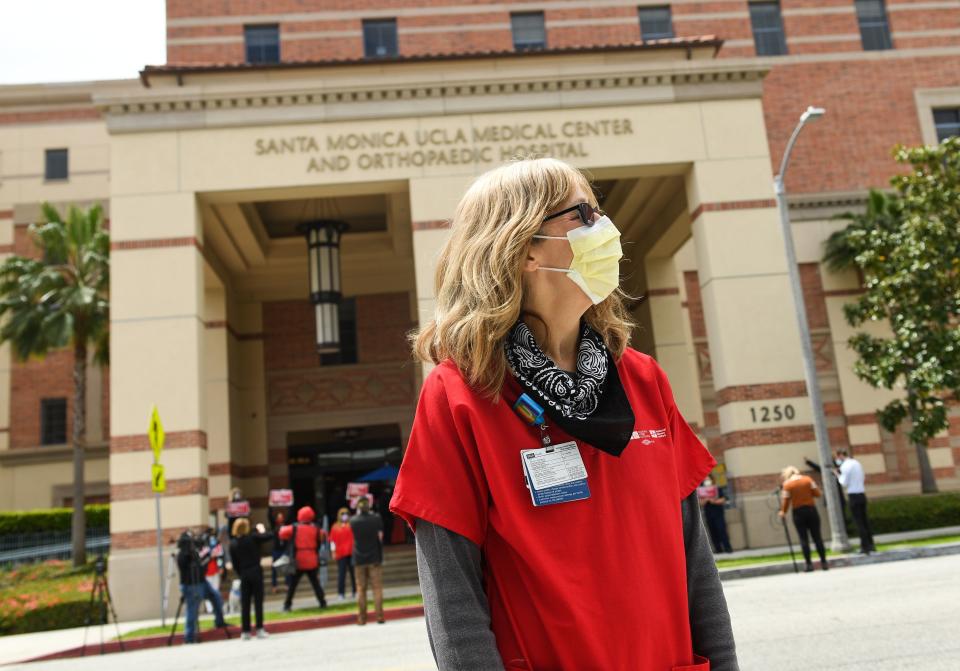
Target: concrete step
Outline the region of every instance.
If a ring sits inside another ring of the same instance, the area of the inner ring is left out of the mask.
[[[383,581],[384,587],[407,585],[414,585],[418,583],[416,556],[414,545],[395,545],[385,547],[383,567]],[[337,577],[337,567],[335,561],[331,561],[327,567],[327,580],[323,586],[325,593],[336,593]],[[265,586],[265,594],[269,598],[271,594],[271,577],[269,568],[265,568],[264,572]]]

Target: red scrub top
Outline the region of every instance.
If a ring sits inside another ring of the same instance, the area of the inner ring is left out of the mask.
[[[484,584],[498,649],[507,669],[551,670],[708,671],[709,663],[692,650],[687,599],[685,560],[680,501],[694,491],[716,463],[678,411],[664,372],[652,358],[629,348],[616,365],[636,418],[634,437],[619,458],[577,441],[588,476],[589,499],[534,508],[523,476],[519,450],[540,447],[540,430],[523,422],[511,408],[522,389],[509,373],[500,402],[494,403],[471,390],[454,364],[445,360],[424,381],[414,423],[389,509],[413,527],[418,517],[467,537],[482,548]],[[555,426],[548,427],[553,445],[573,438]]]

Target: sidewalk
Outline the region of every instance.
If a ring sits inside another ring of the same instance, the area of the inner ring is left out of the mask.
[[[0,637],[0,666],[31,659],[65,650],[71,650],[84,644],[85,627]],[[309,584],[299,585],[293,605],[294,611],[317,607],[317,603]],[[121,635],[141,629],[161,626],[162,621],[158,618],[154,619],[129,622],[123,622],[118,625]],[[384,599],[399,597],[420,595],[419,585],[406,585],[384,588]],[[91,626],[87,632],[86,642],[89,648],[88,654],[98,654],[101,630],[100,626]],[[282,608],[282,598],[265,600],[264,611],[279,612]],[[109,642],[116,638],[117,628],[111,623],[103,627],[103,640]],[[201,621],[213,620],[213,615],[207,615],[201,606]],[[332,599],[327,595],[329,604],[340,603],[335,594]],[[173,615],[165,620],[166,627],[172,627]],[[372,609],[372,595],[368,595],[368,604]],[[348,597],[347,603],[355,600]],[[184,619],[181,612],[181,624]]]
[[[960,542],[951,542],[912,547],[896,548],[875,552],[870,555],[859,554],[859,539],[850,539],[852,547],[850,553],[834,554],[828,558],[829,568],[838,568],[883,563],[921,558],[960,554]],[[798,568],[802,573],[804,564],[798,542],[793,547],[796,558],[796,569],[790,560],[719,569],[720,579],[725,581],[795,572]],[[919,531],[877,535],[874,539],[876,544],[880,545],[945,536],[960,535],[960,527],[954,526]],[[737,552],[715,555],[717,559],[758,558],[765,556],[789,553],[788,546],[770,548],[742,550]],[[815,561],[816,571],[820,570],[819,561]]]
[[[960,526],[952,526],[914,531],[885,534],[881,534],[874,537],[875,545],[885,544],[943,536],[960,535]],[[715,555],[718,560],[758,557],[786,553],[790,551],[787,545],[779,546],[747,549]],[[791,526],[791,539],[794,551],[800,556],[800,547],[794,531]],[[851,546],[857,550],[860,546],[859,538],[850,538]],[[829,538],[825,536],[824,541],[829,545]],[[824,524],[824,532],[827,528]]]
[[[84,641],[84,627],[12,636],[0,637],[0,666],[79,647]],[[946,543],[928,546],[889,550],[865,556],[853,553],[832,556],[829,561],[832,568],[863,565],[949,554],[960,554],[960,543]],[[787,561],[724,569],[719,570],[722,581],[794,572],[792,562]],[[960,535],[960,526],[910,532],[878,535],[874,538],[878,545],[950,535]],[[788,546],[741,550],[733,553],[717,555],[716,559],[753,558],[790,552]],[[294,602],[294,611],[316,607],[316,601],[309,584],[300,586]],[[384,598],[411,596],[420,594],[419,584],[384,588]],[[119,625],[121,634],[144,628],[161,626],[159,618],[134,622],[124,622]],[[97,654],[100,641],[100,627],[90,627],[86,637],[91,654]],[[276,612],[282,609],[282,597],[265,600],[265,610]],[[103,628],[104,641],[110,641],[116,637],[115,625],[111,624]],[[802,571],[802,557],[797,543],[794,548]],[[339,603],[336,596],[327,595],[329,604]],[[852,546],[859,547],[857,539],[851,539]],[[212,619],[211,615],[202,614],[201,619]],[[172,617],[165,621],[168,627],[172,625]]]

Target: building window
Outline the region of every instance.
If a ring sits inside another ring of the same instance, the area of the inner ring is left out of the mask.
[[[937,109],[933,110],[934,121],[938,142],[942,142],[946,139],[950,137],[960,136],[960,107],[949,109]]]
[[[342,298],[339,305],[339,311],[340,351],[321,355],[321,366],[356,364],[358,360],[357,335],[356,298]]]
[[[670,6],[664,6],[662,7],[643,7],[639,9],[639,14],[641,35],[642,41],[659,39],[673,38],[674,34],[672,24]]]
[[[47,149],[45,152],[45,179],[49,181],[52,180],[64,180],[68,179],[68,149]]]
[[[244,35],[246,54],[246,62],[251,64],[274,63],[280,62],[280,46],[279,27],[276,23],[271,25],[252,25],[244,26]]]
[[[63,398],[41,399],[41,445],[60,445],[67,443],[67,400]]]
[[[786,43],[779,2],[750,2],[749,8],[756,53],[759,56],[766,56],[783,55],[787,53]]]
[[[398,57],[398,41],[397,24],[395,19],[387,19],[383,20],[363,20],[364,55],[368,58]]]
[[[528,13],[511,13],[511,27],[515,51],[523,51],[545,49],[547,45],[546,40],[545,20],[543,12],[532,12]]]
[[[890,32],[883,0],[855,0],[855,6],[864,50],[884,50],[893,48]]]

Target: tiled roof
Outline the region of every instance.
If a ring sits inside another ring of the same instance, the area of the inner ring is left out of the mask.
[[[357,58],[314,60],[285,60],[278,63],[196,63],[177,65],[147,65],[140,73],[141,79],[149,86],[149,76],[155,74],[186,74],[210,72],[251,71],[338,66],[466,60],[488,58],[531,57],[546,55],[581,54],[702,47],[713,47],[718,50],[724,41],[714,35],[669,38],[607,45],[570,46],[527,51],[497,50],[445,53],[431,53],[383,58]]]

